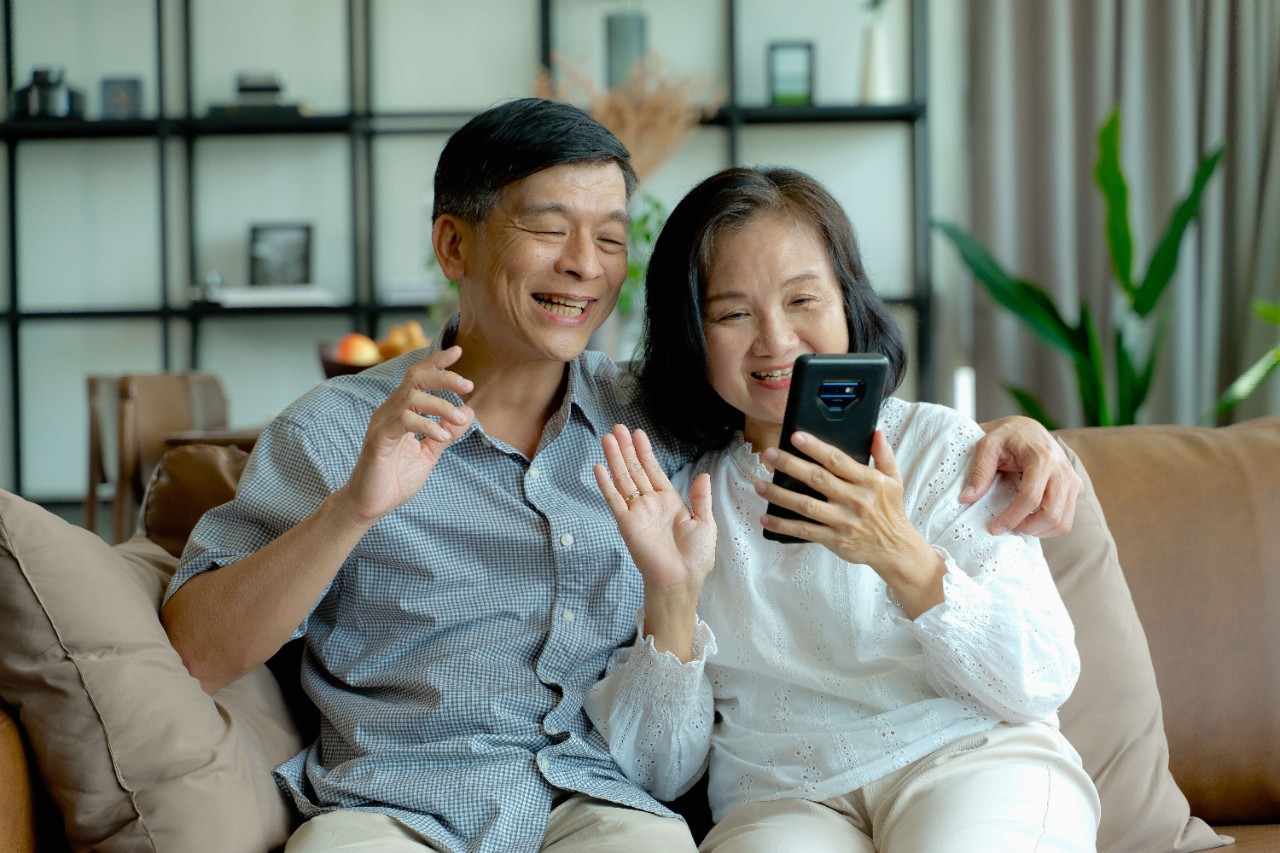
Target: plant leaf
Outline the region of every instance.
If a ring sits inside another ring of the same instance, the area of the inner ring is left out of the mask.
[[[1110,252],[1113,273],[1130,299],[1134,297],[1135,289],[1132,279],[1132,259],[1133,251],[1132,234],[1128,216],[1128,190],[1120,159],[1120,121],[1118,108],[1114,108],[1098,134],[1098,156],[1094,171],[1095,182],[1101,190],[1104,198],[1106,214],[1105,232]]]
[[[1168,326],[1168,317],[1167,313],[1160,317],[1144,366],[1138,374],[1134,392],[1133,422],[1136,422],[1136,416],[1143,406],[1149,394],[1158,360],[1162,350]]]
[[[1032,331],[1044,341],[1072,355],[1076,354],[1078,337],[1075,329],[1064,320],[1049,294],[1033,283],[1020,279],[1013,282],[1013,288],[1023,308],[1020,318],[1031,327]]]
[[[1051,345],[1075,356],[1076,351],[1074,330],[1064,321],[1049,295],[1033,283],[1015,279],[1005,271],[976,237],[951,223],[935,222],[935,226],[949,238],[959,251],[962,260],[976,279],[982,284],[994,300],[1028,325],[1032,332]]]
[[[1018,405],[1023,415],[1037,420],[1049,430],[1059,429],[1059,425],[1048,415],[1042,403],[1028,391],[1011,385],[1005,385],[1005,389],[1014,399]]]
[[[1080,396],[1087,426],[1109,426],[1113,424],[1106,396],[1103,353],[1097,329],[1087,305],[1082,304],[1079,331],[1083,349],[1074,359]]]
[[[1227,388],[1218,401],[1215,414],[1220,415],[1233,408],[1253,393],[1264,380],[1280,366],[1280,345],[1263,355]]]
[[[959,252],[962,260],[974,276],[986,286],[996,300],[1007,307],[1009,301],[1013,299],[1011,295],[1013,279],[993,257],[981,242],[973,235],[953,223],[935,220],[934,226],[950,239]]]
[[[1220,147],[1200,161],[1191,190],[1185,199],[1176,208],[1153,254],[1146,274],[1133,299],[1132,307],[1139,316],[1147,316],[1154,309],[1175,271],[1181,242],[1188,226],[1197,215],[1203,191],[1224,154],[1224,147]]]
[[[1117,328],[1115,338],[1115,368],[1117,384],[1116,393],[1117,398],[1116,411],[1116,421],[1122,424],[1133,423],[1135,414],[1139,404],[1136,399],[1138,379],[1136,370],[1125,342],[1123,328]]]
[[[1137,422],[1137,416],[1148,397],[1167,328],[1167,315],[1162,315],[1140,370],[1137,366],[1136,354],[1132,353],[1126,344],[1122,328],[1116,331],[1115,360],[1117,383],[1117,409],[1115,418],[1116,424],[1132,424]]]
[[[1255,314],[1265,321],[1273,325],[1280,326],[1280,302],[1272,303],[1259,300],[1254,302],[1252,307]]]

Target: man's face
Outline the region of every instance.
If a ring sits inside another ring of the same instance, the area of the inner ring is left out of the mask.
[[[579,355],[613,308],[627,273],[627,238],[629,223],[623,174],[614,163],[553,166],[505,187],[496,209],[479,226],[460,224],[463,276],[459,292],[462,317],[459,341],[483,341],[491,355],[518,360],[553,360],[566,363]]]

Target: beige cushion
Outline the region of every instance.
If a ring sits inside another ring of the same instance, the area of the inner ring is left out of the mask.
[[[1280,416],[1270,416],[1219,429],[1166,425],[1067,430],[1064,436],[1089,467],[1107,516],[1137,613],[1142,620],[1162,698],[1171,770],[1196,814],[1212,824],[1280,823]]]
[[[0,698],[18,708],[44,780],[62,812],[74,850],[264,851],[283,843],[291,828],[291,812],[269,773],[302,746],[274,679],[264,666],[211,697],[203,693],[168,642],[156,612],[175,565],[175,558],[153,543],[138,537],[113,549],[97,537],[8,492],[0,491]]]
[[[1043,541],[1045,556],[1074,624],[1081,661],[1081,675],[1075,691],[1059,712],[1063,731],[1082,756],[1087,770],[1097,785],[1103,806],[1097,849],[1103,853],[1204,850],[1224,844],[1206,824],[1190,815],[1188,803],[1168,771],[1169,756],[1159,695],[1147,643],[1117,557],[1117,551],[1089,477],[1073,451],[1064,446],[1085,483],[1071,534]]]

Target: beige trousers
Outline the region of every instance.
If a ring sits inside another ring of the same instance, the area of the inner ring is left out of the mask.
[[[604,853],[650,853],[655,852],[694,853],[695,845],[687,827],[682,821],[606,802],[580,794],[574,794],[556,805],[550,813],[547,834],[541,849],[547,853],[587,853],[598,850]],[[357,811],[333,811],[310,819],[294,832],[286,845],[285,853],[418,853],[438,849],[397,821],[383,814]]]
[[[819,802],[797,799],[758,801],[732,810],[708,835],[699,849],[704,853],[837,853],[1077,853],[1095,850],[1100,808],[1097,792],[1074,749],[1055,728],[1041,724],[1000,724],[988,732],[962,739],[852,793]]]

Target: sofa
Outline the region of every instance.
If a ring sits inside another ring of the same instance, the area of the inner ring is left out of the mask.
[[[1044,542],[1046,557],[1076,626],[1083,674],[1059,718],[1100,790],[1104,810],[1098,848],[1106,853],[1203,850],[1232,844],[1240,851],[1280,851],[1280,417],[1266,417],[1228,427],[1138,426],[1062,430],[1058,436],[1086,483],[1072,533]],[[176,449],[165,456],[146,490],[139,534],[116,547],[12,494],[0,492],[0,851],[268,851],[281,847],[295,821],[268,772],[313,736],[315,719],[297,687],[297,648],[289,645],[276,659],[210,697],[203,694],[166,641],[155,611],[190,528],[205,509],[231,498],[247,457],[237,449],[196,445]],[[677,803],[698,832],[705,828],[705,800],[696,789]]]

